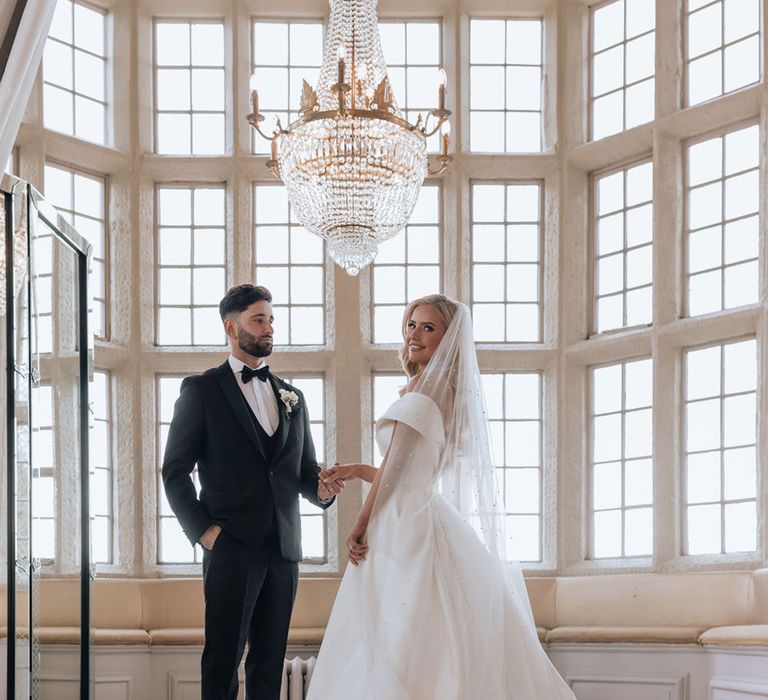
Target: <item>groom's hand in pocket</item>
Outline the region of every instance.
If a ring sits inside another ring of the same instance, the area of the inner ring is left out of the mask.
[[[199,538],[199,542],[203,548],[209,551],[212,550],[216,540],[221,532],[222,529],[219,525],[215,524],[209,527]]]

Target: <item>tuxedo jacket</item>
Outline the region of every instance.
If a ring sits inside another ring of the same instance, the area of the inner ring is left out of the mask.
[[[169,430],[162,469],[162,477],[168,501],[187,537],[194,545],[211,525],[218,524],[233,537],[253,546],[261,545],[269,532],[274,518],[281,554],[288,561],[302,560],[299,502],[298,495],[325,509],[334,501],[320,502],[317,495],[319,467],[317,463],[304,396],[299,390],[271,374],[268,379],[277,397],[280,389],[296,392],[299,401],[289,411],[278,397],[279,425],[272,439],[271,451],[263,442],[230,365],[227,360],[221,366],[183,380]],[[200,492],[198,497],[191,476],[195,464],[198,468]]]

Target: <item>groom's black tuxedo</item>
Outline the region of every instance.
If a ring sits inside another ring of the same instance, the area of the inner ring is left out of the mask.
[[[247,639],[250,648],[246,661],[246,697],[250,700],[278,700],[290,618],[298,582],[298,563],[302,557],[298,495],[325,509],[333,502],[321,502],[317,495],[319,467],[316,460],[303,393],[273,375],[267,377],[277,404],[279,423],[273,435],[268,435],[252,412],[242,391],[254,389],[240,386],[228,361],[220,366],[183,380],[168,435],[162,472],[168,502],[193,545],[210,526],[217,523],[222,529],[210,551],[203,549],[203,569],[205,602],[205,646],[202,658],[202,700],[235,700],[238,691],[237,672]],[[299,397],[290,411],[279,396],[282,389]],[[201,487],[199,498],[190,475],[196,463]]]
[[[229,364],[225,362],[220,366],[184,380],[169,431],[162,472],[168,502],[193,545],[214,522],[236,539],[253,546],[262,545],[274,521],[282,556],[289,561],[301,561],[301,539],[298,494],[322,508],[331,504],[318,501],[317,492],[319,471],[303,396],[300,391],[270,373],[269,380],[277,397],[281,389],[294,392],[299,399],[289,414],[282,401],[278,399],[279,426],[271,441],[259,426],[251,412]],[[201,489],[199,499],[189,475],[197,463]]]

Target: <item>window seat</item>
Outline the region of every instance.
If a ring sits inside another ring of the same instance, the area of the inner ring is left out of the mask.
[[[568,577],[530,577],[526,579],[540,641],[551,645],[586,644],[666,644],[728,647],[745,646],[768,647],[768,568],[750,572],[609,575]],[[199,578],[133,579],[96,579],[92,589],[93,642],[96,646],[113,645],[161,647],[203,645],[203,603],[202,582]],[[79,643],[79,581],[61,578],[40,580],[38,599],[38,631],[41,644],[65,645]],[[339,584],[338,579],[306,578],[301,580],[289,634],[289,646],[319,647]],[[4,592],[0,600],[0,637],[6,637]],[[19,616],[25,618],[26,595],[18,592]]]

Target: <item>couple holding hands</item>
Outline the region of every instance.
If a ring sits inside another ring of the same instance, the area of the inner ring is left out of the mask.
[[[247,643],[245,683],[248,700],[278,700],[290,619],[297,587],[301,545],[299,495],[321,508],[330,507],[348,479],[360,478],[373,484],[348,539],[349,560],[325,634],[307,700],[574,700],[574,695],[551,664],[538,639],[520,567],[504,559],[503,517],[490,455],[487,420],[468,307],[438,293],[412,301],[405,310],[400,358],[405,375],[401,395],[376,422],[376,440],[384,456],[380,468],[355,463],[321,470],[317,463],[302,392],[270,372],[264,361],[273,349],[272,296],[266,288],[247,284],[229,289],[219,307],[232,354],[222,365],[184,380],[170,427],[162,470],[167,498],[189,540],[203,547],[205,639],[202,662],[202,700],[236,700],[239,667]],[[196,465],[201,488],[198,496],[191,475]]]

